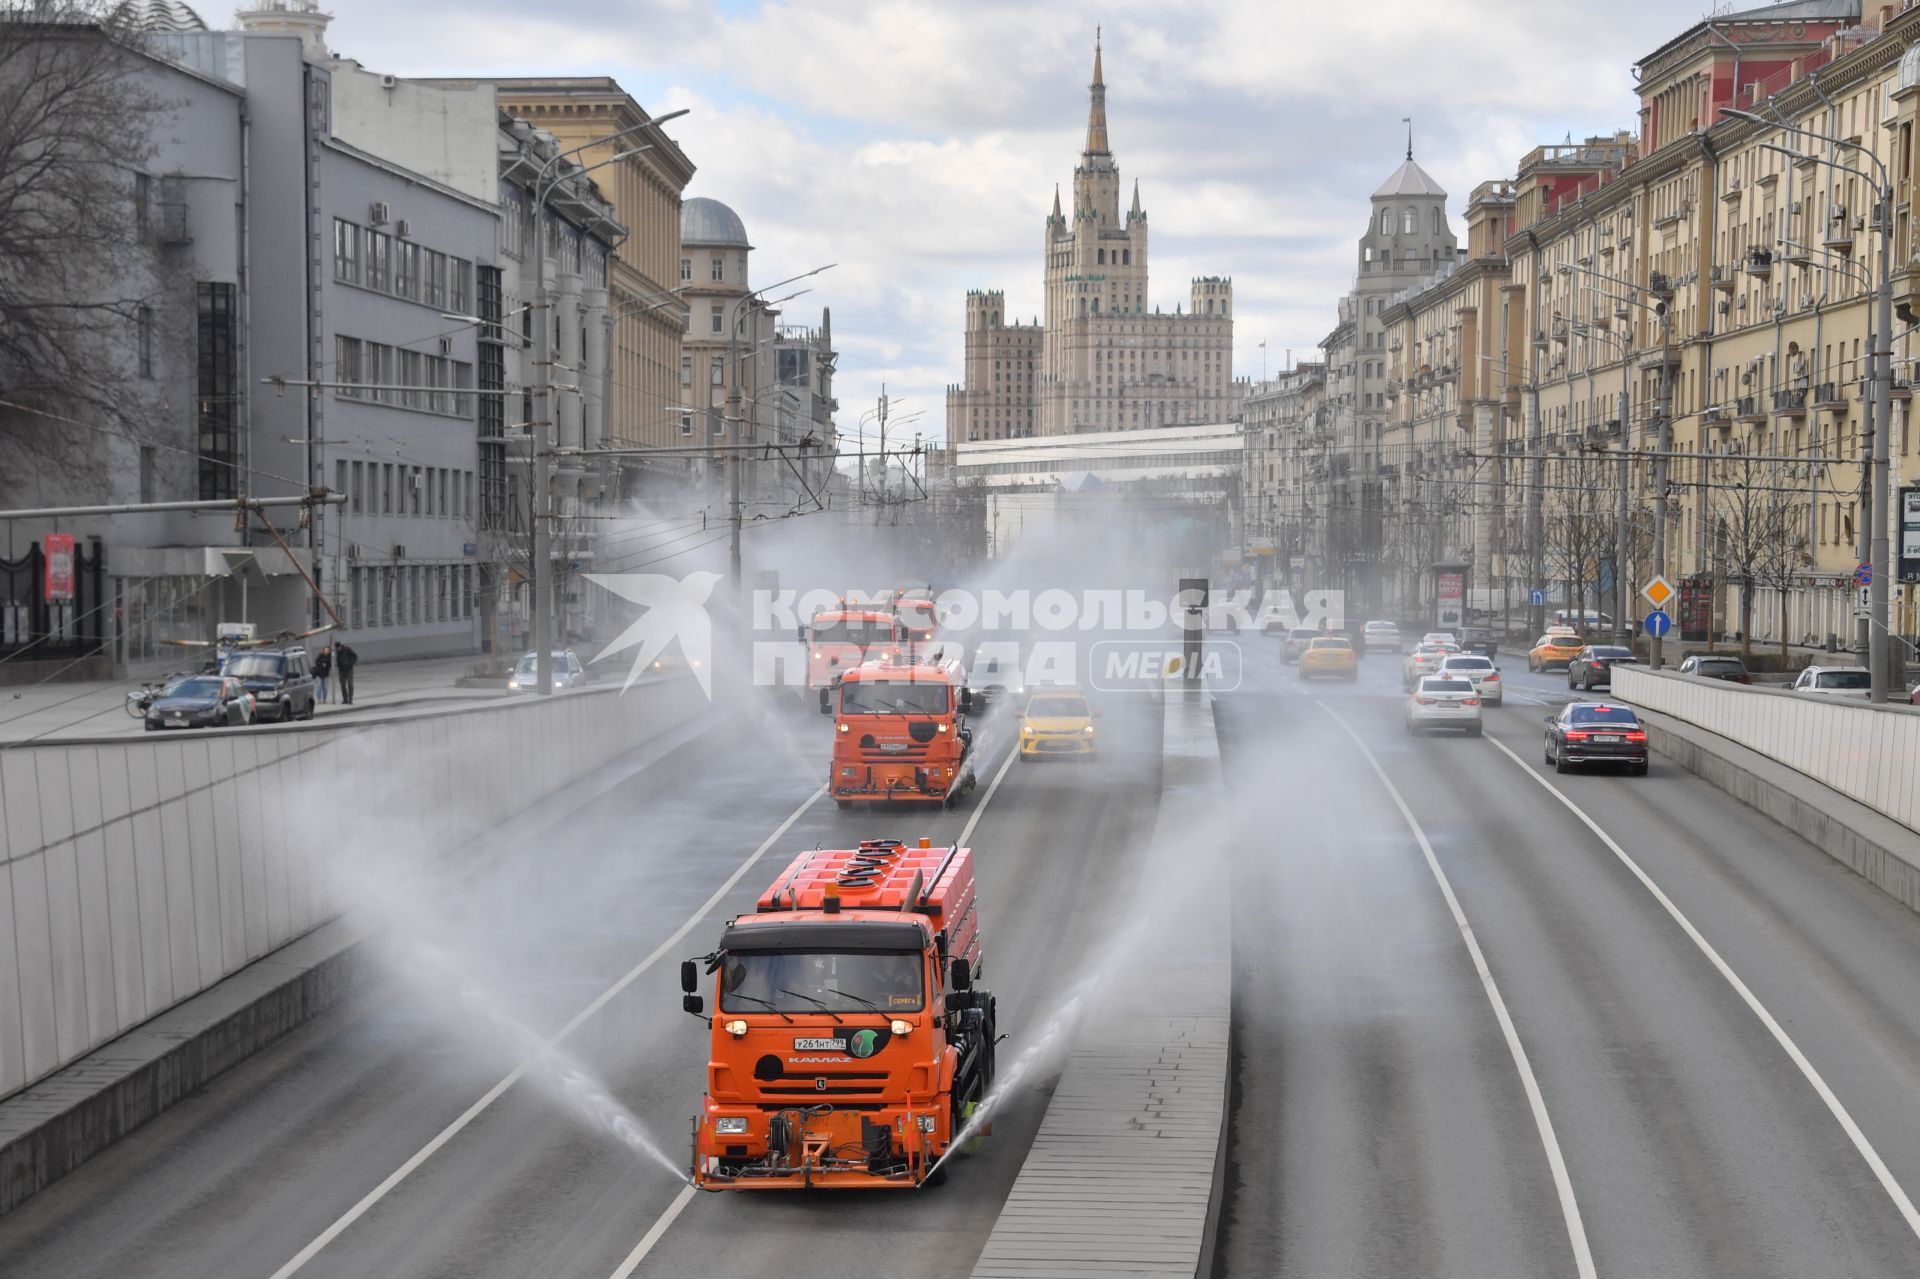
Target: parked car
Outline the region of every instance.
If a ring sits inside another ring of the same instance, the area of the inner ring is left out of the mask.
[[[1634,774],[1645,775],[1648,770],[1648,734],[1630,707],[1614,703],[1577,701],[1546,717],[1544,759],[1560,774],[1581,763],[1625,763]]]
[[[1478,695],[1486,705],[1501,705],[1504,701],[1504,686],[1497,665],[1488,657],[1475,654],[1449,654],[1442,659],[1437,675],[1443,677],[1469,679]]]
[[[1363,632],[1363,645],[1365,649],[1399,653],[1404,645],[1397,624],[1385,620],[1374,620],[1366,623]]]
[[[1567,665],[1567,683],[1569,689],[1577,688],[1590,691],[1601,685],[1611,686],[1611,670],[1614,665],[1638,663],[1638,658],[1632,649],[1623,646],[1601,645],[1590,645],[1577,652]]]
[[[316,690],[309,657],[304,648],[291,647],[281,650],[262,650],[239,653],[228,660],[223,674],[240,681],[256,699],[256,720],[280,722],[312,718],[315,710]]]
[[[1739,656],[1709,654],[1696,654],[1685,657],[1678,669],[1678,674],[1752,685],[1753,679]]]
[[[1606,613],[1593,610],[1557,609],[1551,614],[1553,626],[1549,629],[1564,628],[1586,632],[1611,631],[1613,624],[1613,618]]]
[[[581,662],[572,650],[556,650],[551,655],[550,667],[552,684],[555,689],[576,688],[585,685],[586,677]],[[510,679],[509,688],[515,691],[533,690],[538,688],[537,653],[529,652],[521,657]]]
[[[1562,632],[1549,631],[1538,638],[1528,654],[1529,671],[1544,672],[1557,666],[1564,669],[1576,654],[1587,646],[1585,641],[1578,635],[1570,631]]]
[[[1792,691],[1844,697],[1856,696],[1864,698],[1870,695],[1871,681],[1870,672],[1864,668],[1846,666],[1810,666],[1804,668],[1791,686]]]
[[[238,679],[220,675],[195,675],[179,681],[154,698],[146,712],[145,727],[148,731],[245,725],[253,721],[255,699]]]
[[[1405,705],[1404,718],[1406,732],[1411,735],[1435,728],[1460,728],[1472,737],[1482,735],[1481,699],[1470,679],[1445,676],[1427,676],[1422,678]]]
[[[1282,646],[1282,662],[1297,662],[1312,640],[1321,636],[1322,632],[1313,628],[1296,627],[1289,630]]]

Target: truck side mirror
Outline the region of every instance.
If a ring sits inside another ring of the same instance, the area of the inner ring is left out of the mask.
[[[972,975],[970,963],[966,958],[956,958],[951,963],[949,984],[954,991],[962,992],[972,990]]]
[[[819,704],[820,714],[829,715],[833,713],[830,697],[831,689],[822,687],[819,694]]]
[[[690,994],[697,992],[699,975],[697,960],[684,960],[680,966],[680,980],[683,992]]]
[[[683,999],[683,1010],[690,1014],[698,1016],[704,1014],[704,1001],[702,996],[695,994],[684,994]]]
[[[962,713],[972,713],[975,706],[975,696],[972,689],[964,687],[959,691],[959,708]]]
[[[799,622],[796,626],[796,637],[802,643],[807,642],[807,625]]]

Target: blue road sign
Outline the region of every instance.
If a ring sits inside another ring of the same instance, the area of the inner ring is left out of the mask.
[[[1656,638],[1665,636],[1671,628],[1671,617],[1663,611],[1655,610],[1648,613],[1644,620],[1644,630],[1648,635]]]
[[[1853,575],[1854,582],[1860,586],[1870,586],[1873,579],[1873,569],[1870,562],[1862,562],[1856,568]]]
[[[1538,589],[1530,590],[1529,597],[1529,604],[1532,606],[1543,606],[1546,602],[1546,592]]]

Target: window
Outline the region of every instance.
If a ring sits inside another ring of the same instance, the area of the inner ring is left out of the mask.
[[[724,268],[724,256],[713,256],[710,261],[710,279],[714,282],[723,282],[725,277]]]
[[[397,245],[395,260],[394,292],[396,296],[410,300],[417,299],[419,290],[419,248],[414,244],[403,241]]]
[[[197,318],[196,341],[196,391],[200,497],[204,500],[222,500],[236,496],[234,467],[240,391],[237,355],[236,284],[207,282],[195,284]]]
[[[691,437],[693,433],[693,414],[689,411],[683,411],[680,416],[680,432],[683,437]]]
[[[366,260],[365,282],[367,287],[382,291],[389,289],[392,240],[387,234],[369,230],[366,237]]]
[[[153,353],[153,313],[150,307],[140,306],[137,312],[137,337],[138,371],[140,377],[150,379],[153,375],[152,357]]]
[[[382,488],[381,509],[380,513],[390,515],[394,512],[393,487],[394,473],[394,466],[390,463],[382,463],[381,467],[382,475]]]
[[[428,479],[423,468],[415,467],[410,474],[411,502],[411,515],[418,517],[423,514],[423,496],[428,490]]]
[[[149,212],[151,200],[151,177],[143,172],[134,174],[134,200],[135,222],[137,234],[144,238],[149,229]]]
[[[463,314],[469,312],[471,291],[470,287],[472,264],[468,260],[450,256],[447,260],[447,304],[452,311]]]
[[[1393,226],[1392,210],[1383,208],[1380,217],[1379,233],[1384,236],[1392,234]]]
[[[365,585],[365,569],[356,567],[350,570],[350,600],[347,621],[349,626],[365,626],[369,624],[364,609]]]
[[[692,278],[691,258],[682,258],[680,261],[680,278],[682,282],[690,282]]]
[[[1417,228],[1417,210],[1409,206],[1403,210],[1402,221],[1402,230],[1404,234],[1410,235],[1414,234]]]
[[[1123,265],[1130,265],[1131,259],[1130,249],[1122,250]]]
[[[692,369],[693,361],[691,356],[683,356],[681,364],[681,384],[686,387],[692,384]]]
[[[445,254],[437,252],[426,252],[424,262],[422,300],[430,306],[441,307],[446,305],[447,259]]]
[[[717,303],[711,306],[710,311],[711,333],[720,335],[724,330],[723,307]]]
[[[348,488],[348,461],[339,458],[336,462],[336,483],[334,487],[334,493],[345,494]]]
[[[1444,214],[1442,209],[1436,206],[1431,212],[1431,233],[1436,236],[1442,235],[1444,231]]]
[[[1097,251],[1097,264],[1103,265],[1106,264],[1106,250],[1103,248]]]
[[[156,451],[153,445],[141,445],[139,451],[139,500],[144,503],[150,503],[156,501]]]
[[[338,280],[356,284],[360,282],[360,227],[350,222],[336,218],[334,222],[334,277]]]
[[[724,385],[725,361],[723,356],[716,355],[711,358],[710,372],[711,376],[711,385],[716,387]]]
[[[353,461],[351,468],[351,475],[349,492],[350,496],[350,512],[357,514],[363,511],[362,495],[363,491],[363,463],[359,461]]]

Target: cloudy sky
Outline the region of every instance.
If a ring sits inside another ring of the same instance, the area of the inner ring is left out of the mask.
[[[612,74],[648,110],[693,109],[669,128],[699,168],[687,195],[719,198],[742,215],[754,243],[753,278],[766,283],[835,261],[788,317],[816,322],[820,303],[833,308],[843,432],[850,432],[885,382],[905,431],[944,435],[944,386],[960,376],[964,293],[970,287],[1004,288],[1012,315],[1037,315],[1041,304],[1041,232],[1055,183],[1067,184],[1083,143],[1095,26],[1103,26],[1111,144],[1124,180],[1139,178],[1153,236],[1152,302],[1171,310],[1194,274],[1231,274],[1236,287],[1235,373],[1255,377],[1282,367],[1288,347],[1302,359],[1331,326],[1334,300],[1349,287],[1370,193],[1402,160],[1405,116],[1414,117],[1416,158],[1451,192],[1456,219],[1473,184],[1508,174],[1531,146],[1635,126],[1632,63],[1699,19],[1701,0],[1374,0],[1370,3],[1284,0],[553,0],[535,6],[508,0],[323,0],[334,15],[329,45],[375,70],[404,75]]]

